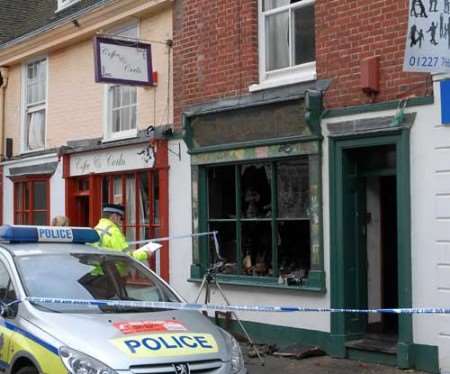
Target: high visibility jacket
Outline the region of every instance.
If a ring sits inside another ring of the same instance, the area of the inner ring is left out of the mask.
[[[96,246],[108,249],[115,251],[123,252],[128,249],[128,244],[122,232],[118,226],[113,222],[109,219],[102,217],[95,228],[100,238],[100,240]],[[148,261],[148,253],[144,251],[135,251],[131,254],[134,258],[140,261]]]

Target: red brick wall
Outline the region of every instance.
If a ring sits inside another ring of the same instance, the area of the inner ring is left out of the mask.
[[[422,96],[430,93],[429,75],[404,73],[402,67],[408,16],[408,0],[316,0],[316,57],[318,78],[334,80],[325,97],[325,105],[328,109],[369,103],[370,99],[360,89],[360,63],[363,58],[380,55],[380,92],[374,101],[379,102],[397,99],[412,95]],[[190,105],[209,102],[220,98],[248,94],[248,85],[258,82],[258,49],[257,0],[176,0],[174,16],[174,88],[175,122],[179,126],[181,111]]]
[[[180,125],[180,114],[182,110],[190,105],[207,102],[224,97],[236,96],[244,92],[248,93],[248,86],[258,81],[257,28],[257,0],[176,0],[174,15],[174,94],[175,124]]]
[[[327,90],[325,102],[326,107],[330,108],[357,105],[370,102],[369,97],[362,93],[360,86],[360,61],[365,58],[380,55],[380,94],[375,98],[375,102],[379,102],[398,99],[411,95],[423,96],[430,93],[430,79],[428,74],[416,73],[406,73],[402,71],[403,60],[408,19],[408,0],[317,0],[315,9],[316,15],[316,54],[318,79],[326,78],[333,79],[331,87]]]

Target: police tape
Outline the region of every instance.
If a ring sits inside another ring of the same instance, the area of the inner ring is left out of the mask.
[[[76,299],[38,297],[27,297],[25,300],[32,303],[37,303],[67,305],[78,305],[102,307],[118,307],[131,308],[154,309],[186,310],[191,311],[210,311],[233,312],[253,312],[276,313],[310,312],[327,313],[348,313],[373,314],[450,314],[450,308],[392,308],[370,309],[334,308],[317,308],[293,306],[250,305],[200,304],[190,303],[168,302],[134,301],[122,300],[98,300]]]

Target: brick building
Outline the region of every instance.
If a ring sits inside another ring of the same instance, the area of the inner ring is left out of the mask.
[[[402,72],[409,10],[407,0],[346,1],[324,0],[277,1],[273,0],[226,0],[214,2],[203,0],[175,1],[174,17],[174,123],[184,129],[192,177],[191,188],[184,189],[183,211],[192,209],[193,231],[219,230],[221,255],[227,260],[218,277],[225,286],[231,302],[245,304],[292,304],[310,307],[352,307],[365,308],[445,306],[443,299],[450,285],[448,246],[449,188],[448,129],[440,125],[439,75]],[[380,361],[405,368],[414,367],[434,372],[450,369],[447,317],[411,315],[390,316],[313,313],[294,315],[244,314],[249,329],[258,337],[269,341],[300,342],[320,345],[334,356]],[[202,276],[214,260],[214,250],[208,241],[194,241],[192,251],[178,250],[179,263],[171,264],[173,284],[185,294],[195,296]]]

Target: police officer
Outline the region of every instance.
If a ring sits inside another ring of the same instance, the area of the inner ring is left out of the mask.
[[[122,252],[128,250],[128,244],[120,228],[121,223],[125,214],[125,210],[123,206],[118,204],[104,204],[102,212],[102,217],[95,228],[100,238],[100,240],[96,246]],[[151,252],[144,246],[138,249],[131,254],[136,259],[143,262],[148,261]]]

